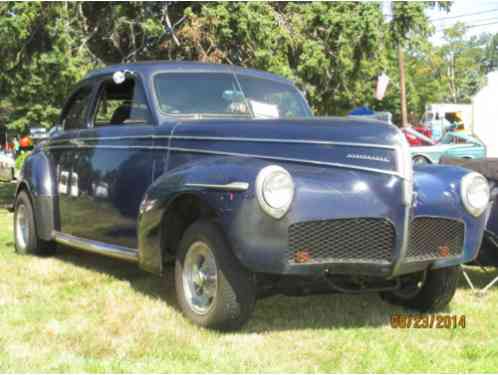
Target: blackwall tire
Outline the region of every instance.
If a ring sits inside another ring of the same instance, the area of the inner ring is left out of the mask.
[[[185,316],[195,324],[207,328],[227,331],[239,329],[251,316],[255,303],[255,289],[251,273],[241,266],[238,260],[231,251],[222,233],[216,224],[202,220],[191,225],[184,234],[179,246],[177,253],[175,268],[175,283],[178,302]]]
[[[38,238],[34,212],[30,197],[28,195],[25,191],[21,191],[16,198],[14,216],[14,236],[16,252],[20,254],[26,254],[47,255],[52,254],[55,250],[55,243],[44,241]]]
[[[447,307],[455,294],[459,277],[461,273],[461,266],[451,267],[428,271],[426,277],[425,281],[419,292],[409,297],[406,297],[396,292],[385,292],[381,293],[381,297],[389,303],[406,307],[420,312],[439,311]]]

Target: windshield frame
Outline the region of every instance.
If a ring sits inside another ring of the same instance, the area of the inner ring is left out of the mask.
[[[224,74],[232,76],[239,90],[243,93],[245,102],[248,103],[248,99],[239,82],[239,76],[247,77],[260,80],[270,81],[287,86],[296,92],[299,104],[306,116],[296,117],[292,118],[308,118],[313,117],[312,111],[302,92],[290,81],[258,76],[249,72],[220,71],[192,70],[160,70],[155,72],[151,75],[150,88],[152,90],[156,108],[159,114],[167,118],[184,119],[231,119],[238,120],[243,119],[258,120],[260,119],[255,117],[251,106],[247,104],[249,109],[249,114],[223,113],[183,113],[179,114],[166,112],[161,109],[161,104],[158,92],[156,88],[156,82],[157,76],[162,75],[185,74]],[[283,120],[291,118],[280,117],[273,120]]]

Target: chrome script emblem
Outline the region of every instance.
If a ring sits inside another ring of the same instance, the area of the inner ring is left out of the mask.
[[[346,158],[353,159],[367,160],[384,162],[387,163],[391,162],[389,161],[391,160],[386,157],[369,155],[365,154],[355,154],[349,153],[351,154],[347,154]]]

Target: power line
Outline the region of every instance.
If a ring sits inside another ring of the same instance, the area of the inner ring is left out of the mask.
[[[456,24],[457,23],[462,23],[466,25],[476,24],[484,22],[494,21],[498,21],[498,15],[494,15],[496,16],[478,18],[466,21],[467,20],[461,20],[450,22],[444,24],[434,25],[438,28],[444,28],[452,26]]]
[[[487,23],[474,25],[466,26],[466,28],[471,28],[485,26],[498,24],[498,21],[495,22]]]
[[[482,23],[493,22],[498,22],[498,17],[493,17],[491,18],[484,18],[476,20],[474,20],[471,22],[463,22],[464,27],[467,28],[475,26],[473,25],[478,25]],[[437,30],[444,30],[448,28],[452,27],[457,24],[455,23],[453,24],[443,25],[439,25],[435,26]]]
[[[434,19],[430,19],[431,22],[438,22],[440,21],[453,19],[467,17],[476,15],[489,13],[496,12],[498,11],[498,9],[491,9],[493,10],[489,10],[471,13],[464,14],[453,16],[440,18]]]
[[[498,21],[494,22],[492,22],[480,24],[469,25],[465,25],[465,29],[473,28],[478,27],[494,25],[498,24]],[[436,29],[436,32],[442,32],[448,28],[450,27],[444,27],[446,28],[442,28]]]

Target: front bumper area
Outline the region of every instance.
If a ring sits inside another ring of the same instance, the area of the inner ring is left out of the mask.
[[[301,179],[296,178],[297,186],[295,200],[287,216],[280,220],[275,220],[263,214],[251,194],[247,195],[238,208],[221,223],[227,230],[228,239],[235,253],[243,265],[253,272],[286,275],[317,275],[325,273],[331,274],[358,275],[391,278],[428,269],[448,267],[469,262],[475,258],[481,242],[486,214],[476,219],[467,213],[460,201],[459,182],[465,171],[459,171],[444,179],[435,174],[422,174],[416,179],[414,199],[408,207],[401,202],[403,188],[401,179],[373,175],[365,176],[358,173],[320,170],[322,179],[315,176]]]
[[[464,249],[466,226],[462,220],[428,216],[419,216],[412,219],[409,226],[408,241],[406,253],[395,268],[396,259],[395,254],[401,253],[395,248],[396,240],[396,231],[394,226],[389,220],[377,218],[341,219],[300,223],[289,228],[289,246],[285,253],[288,273],[295,274],[323,273],[338,274],[354,274],[390,277],[424,270],[438,262],[459,262],[464,256]]]

